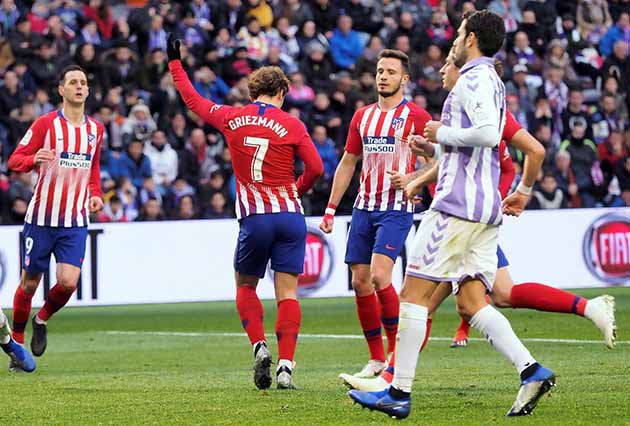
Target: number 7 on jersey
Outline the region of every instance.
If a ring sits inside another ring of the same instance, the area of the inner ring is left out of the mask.
[[[245,137],[244,144],[246,146],[252,147],[256,147],[251,167],[251,172],[253,182],[262,182],[263,180],[262,168],[264,159],[268,149],[269,143],[269,139],[256,137],[251,137],[247,136],[249,137]]]

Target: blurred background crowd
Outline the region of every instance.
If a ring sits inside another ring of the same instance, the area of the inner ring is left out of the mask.
[[[247,77],[257,66],[278,65],[292,81],[283,109],[304,120],[325,166],[325,174],[303,201],[308,215],[323,215],[334,172],[343,149],[349,122],[355,109],[377,100],[374,77],[377,54],[384,48],[400,49],[410,56],[412,78],[405,90],[406,97],[438,118],[447,93],[442,89],[439,73],[465,10],[488,8],[504,17],[508,40],[499,56],[504,65],[508,109],[546,148],[546,159],[529,208],[539,209],[619,206],[630,205],[630,127],[628,119],[630,82],[630,2],[626,0],[336,0],[214,0],[170,1],[64,0],[38,1],[0,0],[0,224],[21,224],[33,189],[34,174],[9,172],[6,160],[34,119],[58,107],[57,74],[65,65],[76,63],[87,69],[91,93],[87,110],[106,127],[101,164],[105,209],[92,219],[105,222],[234,217],[234,179],[228,150],[222,135],[185,108],[168,72],[165,50],[168,32],[183,40],[182,62],[199,94],[216,102],[239,106],[248,103]],[[358,173],[337,212],[350,213],[358,185]],[[524,159],[522,153],[509,149],[516,166],[516,187]]]

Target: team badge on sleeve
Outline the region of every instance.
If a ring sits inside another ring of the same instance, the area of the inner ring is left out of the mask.
[[[29,129],[21,140],[19,144],[22,145],[28,145],[33,135],[33,131],[30,129]]]

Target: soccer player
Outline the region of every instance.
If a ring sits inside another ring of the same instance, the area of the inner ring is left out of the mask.
[[[502,210],[510,215],[525,207],[528,197],[523,183],[518,187],[521,193],[507,198],[502,204],[497,188],[499,183],[499,159],[497,147],[500,141],[505,119],[505,88],[494,69],[492,57],[502,46],[505,36],[503,20],[497,15],[488,11],[478,11],[464,17],[454,44],[456,62],[463,65],[460,78],[449,95],[443,109],[441,122],[428,122],[424,134],[426,140],[439,143],[444,151],[439,164],[439,177],[435,197],[416,234],[401,296],[400,323],[397,338],[396,367],[391,387],[381,392],[348,391],[351,398],[362,405],[402,419],[409,415],[411,402],[410,395],[421,343],[425,337],[431,297],[440,282],[452,282],[459,312],[476,328],[515,366],[521,377],[521,387],[508,416],[531,413],[541,396],[556,383],[552,372],[538,364],[515,334],[506,318],[484,300],[486,291],[491,291],[496,273],[498,229]],[[525,182],[535,179],[529,168]]]
[[[615,299],[611,296],[604,295],[588,300],[572,293],[539,283],[525,283],[514,285],[508,271],[509,263],[503,251],[498,247],[498,262],[496,279],[490,296],[494,305],[500,308],[534,309],[547,312],[570,313],[588,318],[603,333],[606,346],[611,349],[615,346],[616,332],[616,324],[614,314]],[[502,148],[508,142],[526,154],[526,168],[533,162],[540,163],[544,158],[544,149],[514,118],[511,113],[506,111],[506,123],[502,137]],[[445,89],[450,91],[459,77],[459,69],[454,63],[450,54],[441,72]],[[437,162],[436,166],[425,175],[409,185],[409,194],[412,198],[419,193],[422,187],[437,180]],[[467,347],[470,324],[463,318],[454,337],[451,347]],[[514,175],[513,167],[501,168],[499,189],[503,198],[507,197]],[[429,310],[434,311],[451,291],[434,292],[432,305],[436,307]],[[512,160],[505,149],[501,155],[502,165]],[[525,186],[531,186],[532,182],[526,182]],[[442,286],[450,286],[450,283],[443,283]]]
[[[276,373],[278,389],[294,389],[292,377],[295,349],[302,315],[297,299],[297,277],[303,271],[306,237],[306,227],[300,197],[311,188],[323,171],[323,164],[303,124],[299,120],[280,109],[288,91],[289,81],[279,67],[263,67],[251,74],[248,86],[253,103],[242,107],[219,105],[200,96],[192,86],[181,64],[180,42],[171,35],[168,41],[169,68],[176,87],[188,107],[206,122],[224,134],[231,154],[236,180],[236,210],[240,228],[234,259],[237,310],[254,352],[254,383],[260,389],[270,388],[272,380],[270,370],[272,358],[268,348],[263,326],[263,307],[256,293],[259,278],[263,278],[269,260],[274,273],[276,298],[278,309],[276,328],[279,357]],[[294,182],[294,163],[296,155],[305,163],[304,173]]]
[[[398,325],[399,307],[398,295],[391,283],[393,266],[403,246],[413,222],[413,207],[404,194],[404,188],[416,166],[416,156],[412,154],[406,139],[409,135],[421,133],[430,117],[426,111],[405,99],[403,95],[404,86],[409,80],[409,59],[403,52],[395,50],[383,50],[378,57],[376,76],[378,101],[356,111],[351,121],[344,154],[336,170],[327,209],[320,226],[323,232],[330,233],[333,228],[335,211],[350,183],[359,158],[363,158],[360,187],[354,206],[345,259],[350,266],[358,316],[369,349],[370,359],[363,369],[355,377],[374,377],[387,367],[381,332],[381,324],[385,330],[388,342],[387,353],[393,353]],[[398,189],[391,183],[392,179],[400,183]]]
[[[604,295],[591,300],[586,300],[570,293],[542,284],[520,284],[538,292],[516,292],[512,293],[514,286],[507,270],[507,259],[499,247],[497,253],[498,258],[497,277],[493,287],[490,300],[498,307],[511,307],[526,308],[557,312],[570,312],[575,308],[579,314],[579,306],[584,305],[585,314],[604,334],[606,345],[610,348],[614,346],[615,333],[614,298]],[[499,153],[501,173],[499,187],[502,198],[506,198],[514,177],[514,169],[506,145],[506,140],[526,154],[526,168],[538,166],[544,158],[544,148],[525,130],[519,125],[510,112],[506,110],[506,122],[499,147]],[[379,377],[372,379],[364,379],[345,375],[341,378],[352,388],[365,391],[378,391],[387,388],[392,381],[394,368],[391,361],[390,366]],[[431,186],[437,181],[438,171],[437,162],[432,168],[409,183],[406,189],[407,196],[414,202],[420,201],[415,196],[420,194],[423,187],[429,185],[429,191],[433,194],[435,188]],[[444,88],[450,91],[459,77],[459,69],[453,62],[452,50],[440,71],[442,75]],[[451,283],[442,283],[432,295],[429,310],[429,319],[451,292]],[[416,144],[412,143],[411,148],[416,155],[435,157],[435,144],[427,145],[430,150],[418,150]],[[455,338],[465,332],[465,340],[468,336],[469,324],[463,318]],[[463,342],[455,340],[450,347],[466,347],[466,340]],[[495,67],[500,77],[502,73],[500,61],[495,61]],[[421,351],[428,337],[427,332]],[[538,297],[539,292],[544,297]]]
[[[31,372],[35,370],[36,366],[35,361],[31,354],[20,344],[15,341],[11,336],[11,330],[9,326],[8,319],[0,308],[0,346],[5,353],[10,357],[10,371],[18,371]]]
[[[31,341],[31,350],[35,356],[41,356],[47,347],[47,321],[66,304],[77,287],[85,251],[88,221],[88,213],[99,211],[102,207],[99,160],[104,126],[85,114],[85,103],[89,93],[87,73],[78,65],[70,65],[62,70],[59,80],[58,91],[63,101],[61,109],[49,113],[37,119],[26,133],[9,159],[8,165],[10,169],[20,172],[37,171],[38,177],[25,219],[24,231],[23,268],[20,283],[15,293],[13,304],[13,338],[20,343],[24,342],[25,327],[31,311],[31,300],[39,284],[43,272],[48,270],[51,254],[55,254],[57,284],[50,289],[44,305],[33,319],[33,335]]]

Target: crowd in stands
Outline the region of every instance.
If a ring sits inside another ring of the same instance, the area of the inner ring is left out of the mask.
[[[303,201],[306,214],[322,215],[353,111],[377,99],[374,76],[377,54],[384,48],[400,49],[410,56],[412,78],[405,90],[406,97],[438,118],[447,93],[441,86],[439,71],[456,34],[463,11],[487,8],[504,17],[508,38],[498,58],[504,63],[508,110],[546,147],[547,156],[530,207],[539,209],[618,206],[630,205],[630,58],[630,3],[625,0],[241,0],[142,1],[88,0],[1,0],[0,5],[0,224],[21,224],[33,189],[34,173],[14,173],[7,169],[7,159],[34,119],[58,107],[57,74],[66,64],[80,64],[87,72],[91,91],[87,111],[106,126],[101,164],[105,209],[92,219],[105,222],[234,217],[234,180],[229,152],[222,135],[185,108],[168,73],[166,50],[167,35],[172,32],[183,41],[182,63],[198,92],[215,102],[237,105],[248,103],[247,77],[257,66],[278,65],[292,81],[283,108],[305,122],[325,166],[325,174]],[[356,179],[338,209],[339,214],[350,213],[358,184]],[[524,159],[522,153],[511,149],[517,184]]]

